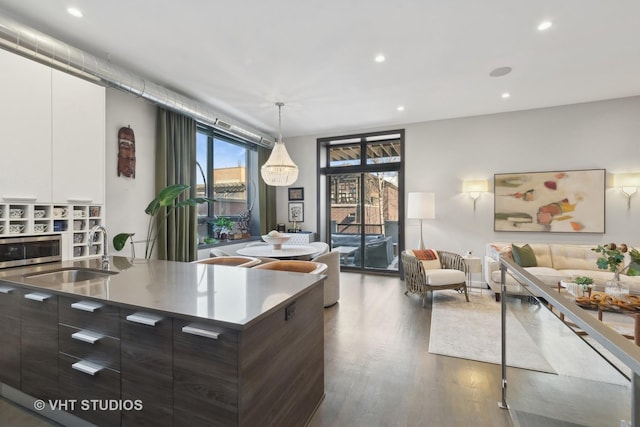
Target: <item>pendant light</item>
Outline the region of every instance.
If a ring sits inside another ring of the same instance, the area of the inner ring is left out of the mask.
[[[275,104],[278,108],[279,113],[278,138],[273,148],[269,158],[261,168],[261,176],[267,185],[276,186],[288,186],[294,183],[298,176],[298,168],[291,159],[282,140],[281,127],[281,108],[285,105],[281,101]]]

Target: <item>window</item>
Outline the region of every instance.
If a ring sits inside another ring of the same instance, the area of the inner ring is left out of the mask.
[[[393,130],[373,133],[318,139],[318,169],[320,177],[319,235],[331,242],[331,246],[341,252],[341,266],[347,270],[377,271],[375,273],[398,274],[400,268],[399,255],[403,245],[403,183],[404,169],[403,158],[404,130]]]
[[[253,183],[257,182],[257,152],[254,146],[207,126],[199,125],[197,129],[196,149],[197,153],[197,180],[196,193],[198,197],[212,197],[216,202],[198,205],[198,231],[200,236],[219,239],[228,239],[239,234],[251,234],[251,224],[246,215],[249,208],[253,205],[253,201],[257,196],[257,188]],[[213,225],[221,218],[225,218],[231,221],[219,221],[218,224],[226,224],[222,227]]]

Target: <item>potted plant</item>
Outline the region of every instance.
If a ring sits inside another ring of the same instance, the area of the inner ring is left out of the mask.
[[[173,210],[182,208],[186,206],[193,206],[202,203],[215,201],[209,198],[190,198],[175,202],[179,195],[191,187],[183,184],[175,184],[166,187],[160,191],[156,197],[151,201],[145,210],[145,212],[149,217],[146,240],[145,251],[145,259],[150,258],[154,248],[160,226],[164,225],[166,219]],[[125,245],[127,240],[132,237],[135,233],[119,233],[113,239],[113,245],[116,250],[122,250]],[[132,258],[136,256],[132,246]],[[162,208],[167,208],[164,212]]]
[[[593,279],[589,277],[585,276],[579,276],[574,279],[575,283],[579,285],[583,293],[583,294],[588,293],[590,293],[591,289],[591,285],[593,284]]]
[[[609,243],[610,244],[600,245],[590,250],[603,255],[597,259],[597,265],[599,269],[607,269],[614,273],[614,277],[605,284],[605,292],[615,294],[622,294],[622,289],[620,282],[620,274],[622,273],[631,276],[635,276],[640,275],[640,251],[634,248],[629,249],[626,243],[617,244]],[[628,254],[631,261],[628,265],[624,266],[625,254]]]
[[[229,217],[221,216],[216,218],[216,220],[212,222],[214,226],[214,229],[217,234],[217,237],[223,240],[227,239],[228,233],[232,230],[234,223]]]

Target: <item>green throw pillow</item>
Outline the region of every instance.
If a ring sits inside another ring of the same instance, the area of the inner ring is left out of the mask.
[[[513,258],[515,263],[522,267],[537,267],[537,261],[533,249],[527,244],[521,247],[519,247],[512,243],[512,248]]]

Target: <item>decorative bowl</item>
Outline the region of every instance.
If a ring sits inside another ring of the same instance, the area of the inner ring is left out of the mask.
[[[271,245],[272,245],[274,250],[280,250],[283,244],[290,240],[291,236],[280,236],[274,237],[276,236],[263,235],[262,238],[263,240]]]

